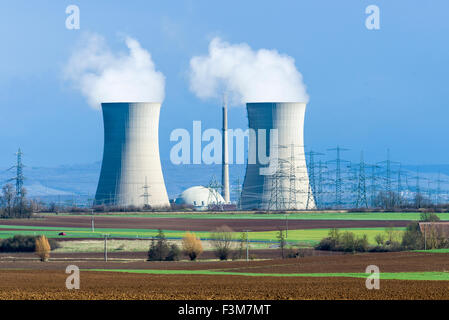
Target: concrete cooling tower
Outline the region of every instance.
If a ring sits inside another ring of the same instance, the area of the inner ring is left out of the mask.
[[[141,206],[148,205],[152,207],[169,207],[169,202],[162,173],[159,153],[158,136],[159,118],[161,103],[142,103],[102,103],[104,126],[104,148],[102,166],[94,204],[101,204],[119,206]]]
[[[302,210],[315,208],[314,198],[309,186],[309,182],[303,144],[303,131],[306,103],[263,103],[247,103],[247,110],[250,130],[256,134],[249,134],[249,145],[257,152],[252,161],[250,154],[248,155],[246,171],[241,198],[241,209],[286,210]],[[268,156],[276,150],[278,154],[278,161],[275,170],[270,174],[261,174],[261,169],[269,166],[261,163],[259,153]],[[277,129],[278,141],[270,141],[270,129]],[[265,129],[265,135],[260,136],[261,129]]]

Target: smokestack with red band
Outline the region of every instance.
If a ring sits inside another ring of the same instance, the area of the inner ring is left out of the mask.
[[[223,150],[222,155],[222,184],[223,186],[222,193],[225,203],[230,203],[230,199],[229,176],[228,152],[227,122],[227,99],[226,94],[224,94],[223,101],[223,123],[222,146]]]

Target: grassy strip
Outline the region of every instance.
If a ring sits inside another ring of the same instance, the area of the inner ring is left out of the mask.
[[[449,253],[449,248],[442,248],[444,249],[439,249],[423,250],[413,250],[416,252],[434,253]]]
[[[112,237],[123,238],[148,238],[153,237],[157,234],[158,230],[144,229],[96,229],[93,233],[90,228],[64,228],[46,227],[24,226],[0,226],[0,238],[7,238],[16,234],[27,235],[44,235],[50,238],[59,238],[58,233],[62,231],[66,232],[66,237],[75,238],[102,238],[104,234],[108,234]],[[323,238],[327,236],[330,228],[321,229],[289,230],[287,238],[288,242],[297,243],[299,242],[312,245],[318,242]],[[374,238],[378,233],[383,233],[386,228],[345,228],[340,230],[341,232],[348,231],[354,232],[358,236],[366,234],[371,245],[375,243]],[[279,231],[264,231],[262,232],[249,232],[249,241],[277,242],[276,238]],[[167,238],[172,239],[182,239],[186,231],[164,230]],[[210,232],[204,231],[195,232],[195,234],[203,240],[207,240],[210,236]],[[2,228],[17,229],[26,229],[24,230],[1,230]],[[398,232],[402,232],[406,228],[395,228]],[[234,238],[237,239],[240,233],[234,232]]]
[[[371,274],[361,273],[284,273],[258,273],[236,272],[217,271],[209,270],[148,270],[114,269],[88,269],[84,271],[118,272],[131,273],[163,275],[224,275],[247,276],[282,277],[341,277],[362,278],[366,278]],[[395,273],[380,273],[380,279],[389,280],[408,280],[431,281],[449,281],[449,272],[399,272]]]
[[[420,219],[420,212],[350,212],[346,213],[330,212],[301,212],[299,213],[288,213],[288,219],[295,220],[369,220],[414,220],[416,221]],[[138,217],[161,218],[174,218],[197,219],[281,219],[285,219],[285,214],[275,213],[235,213],[213,213],[209,212],[201,213],[196,212],[192,213],[125,213],[103,214],[95,214],[96,216],[117,217]],[[449,220],[449,213],[437,213],[441,220]],[[52,214],[44,214],[41,216],[50,215]],[[70,215],[68,214],[58,214],[61,215]]]

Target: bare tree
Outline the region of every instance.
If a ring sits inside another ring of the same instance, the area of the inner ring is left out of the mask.
[[[227,226],[223,226],[218,228],[212,232],[210,237],[213,242],[214,251],[217,257],[221,260],[227,260],[232,248],[232,230]]]
[[[14,202],[16,194],[15,195],[15,190],[12,184],[6,184],[2,189],[2,195],[1,199],[2,201],[2,205],[5,209],[4,216],[7,217],[11,217],[13,216],[14,206]]]

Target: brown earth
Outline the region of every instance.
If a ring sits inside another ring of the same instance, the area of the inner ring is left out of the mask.
[[[345,278],[310,278],[288,277],[282,278],[260,277],[220,276],[190,275],[164,275],[132,274],[108,272],[91,272],[81,271],[80,284],[80,290],[66,290],[65,283],[67,275],[62,271],[9,270],[0,272],[0,299],[134,299],[208,299],[244,300],[253,299],[406,299],[449,299],[449,293],[447,281],[413,281],[381,280],[380,290],[368,290],[365,286],[365,279]]]
[[[254,231],[268,231],[277,230],[286,226],[286,219],[199,219],[177,218],[130,217],[123,217],[117,216],[111,217],[97,216],[95,219],[95,228],[102,228],[150,229],[204,231],[210,231],[225,224],[235,231],[240,232],[247,229]],[[391,221],[371,220],[296,220],[290,219],[288,222],[288,229],[306,229],[329,228],[362,228],[385,227],[405,227],[410,221],[395,220]],[[10,219],[1,221],[1,225],[15,225],[43,227],[60,227],[63,232],[64,228],[74,227],[83,228],[91,228],[91,216],[50,216],[39,219]]]
[[[31,255],[26,259],[8,259],[5,253],[0,258],[0,271],[11,269],[58,270],[64,270],[68,264],[76,264],[81,269],[153,269],[176,270],[219,270],[239,272],[284,273],[327,273],[350,272],[365,272],[367,265],[375,265],[379,267],[381,272],[449,271],[449,254],[426,253],[416,252],[400,252],[398,253],[370,253],[327,256],[312,256],[296,259],[259,260],[253,261],[200,261],[192,262],[188,261],[168,262],[149,262],[141,260],[112,260],[107,262],[96,260],[87,260],[80,256],[69,258],[65,260],[59,259],[44,263],[39,261]]]

